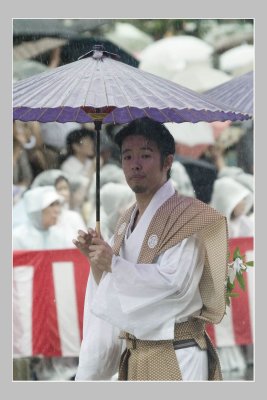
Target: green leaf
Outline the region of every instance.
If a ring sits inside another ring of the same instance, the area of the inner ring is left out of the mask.
[[[246,266],[248,266],[253,267],[254,265],[254,261],[248,261],[247,263],[246,261]]]
[[[235,260],[237,258],[241,258],[241,255],[239,247],[237,247],[234,252],[233,256],[233,260]]]
[[[240,272],[236,274],[236,277],[240,287],[241,287],[242,290],[245,290],[245,283],[244,278],[242,274],[242,272]]]
[[[227,296],[232,297],[236,297],[234,298],[239,297],[239,293],[232,292],[227,294],[229,295]]]
[[[228,279],[227,284],[227,291],[232,291],[235,285],[234,283],[231,283]]]

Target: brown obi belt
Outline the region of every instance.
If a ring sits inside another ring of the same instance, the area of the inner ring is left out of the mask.
[[[123,331],[120,334],[119,339],[126,339],[126,345],[127,349],[138,349],[146,348],[149,346],[160,346],[165,343],[169,343],[172,342],[175,350],[195,346],[199,346],[201,350],[207,349],[207,345],[205,335],[205,322],[197,319],[192,319],[185,322],[175,324],[174,333],[174,340],[142,340],[138,339],[133,335],[127,332]]]

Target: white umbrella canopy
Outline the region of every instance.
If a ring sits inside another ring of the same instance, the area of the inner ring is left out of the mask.
[[[176,123],[166,123],[164,124],[170,132],[174,138],[176,142],[182,143],[190,146],[194,146],[200,144],[214,144],[214,139],[213,130],[211,124],[204,122],[199,122],[194,124],[187,122],[178,124]]]
[[[112,30],[111,30],[105,34],[105,37],[126,51],[136,56],[146,47],[154,41],[152,37],[146,33],[129,23],[123,22],[116,22]]]
[[[254,69],[255,50],[253,45],[247,44],[243,44],[233,48],[223,53],[219,58],[219,63],[220,69],[234,76],[238,76],[250,71]]]
[[[213,47],[199,38],[191,36],[182,35],[180,36],[176,36],[164,38],[156,41],[144,49],[139,55],[140,62],[139,67],[140,69],[171,80],[176,72],[184,69],[193,64],[213,66],[211,57],[213,52]]]
[[[83,123],[97,121],[105,123],[115,123],[124,124],[134,119],[146,116],[161,122],[194,122],[204,121],[208,122],[217,121],[248,119],[249,117],[239,112],[235,113],[235,108],[219,104],[205,96],[172,82],[128,65],[113,59],[111,54],[101,50],[97,47],[77,61],[68,64],[34,76],[15,83],[13,90],[13,99],[14,119],[29,121],[36,120],[40,122],[76,122]]]
[[[184,70],[176,72],[173,77],[172,81],[200,93],[204,92],[207,90],[211,89],[216,86],[229,81],[232,77],[224,72],[220,70],[213,68],[209,66],[205,66],[201,65],[201,66],[192,65]]]
[[[199,122],[194,124],[187,122],[178,124],[176,123],[166,123],[164,124],[170,132],[174,138],[176,145],[176,150],[177,154],[181,156],[188,157],[196,159],[200,157],[210,145],[214,145],[215,141],[214,133],[212,123],[203,122]]]

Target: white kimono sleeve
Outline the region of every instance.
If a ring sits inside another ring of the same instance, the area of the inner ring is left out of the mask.
[[[144,338],[152,329],[157,330],[163,324],[168,324],[168,336],[173,328],[174,321],[180,315],[184,318],[201,309],[202,303],[199,292],[198,285],[202,274],[204,262],[204,251],[197,238],[192,236],[169,249],[159,257],[157,263],[151,264],[138,264],[127,261],[119,256],[114,256],[112,263],[112,272],[105,275],[100,282],[92,307],[92,311],[95,315],[120,328],[136,335],[140,338]],[[190,313],[186,314],[188,309]]]
[[[119,334],[119,329],[113,326],[107,322],[97,317],[91,313],[90,306],[97,290],[97,286],[92,273],[89,276],[86,292],[84,309],[83,332],[83,338],[80,351],[78,368],[75,380],[77,381],[104,380],[110,380],[114,374],[118,371],[118,367],[121,353],[122,344],[122,340],[118,338]]]

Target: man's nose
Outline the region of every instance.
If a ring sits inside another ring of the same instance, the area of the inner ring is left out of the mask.
[[[142,166],[139,160],[137,159],[133,161],[132,168],[134,170],[139,170],[143,167]]]

